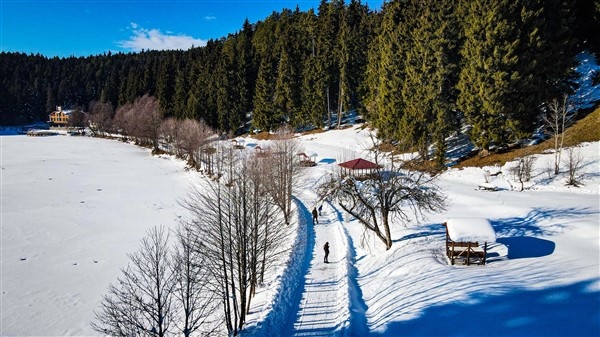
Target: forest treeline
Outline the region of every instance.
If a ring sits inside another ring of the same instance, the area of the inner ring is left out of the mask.
[[[570,90],[569,77],[576,53],[586,48],[597,52],[598,42],[594,27],[598,27],[600,4],[585,0],[459,0],[455,1],[409,0],[387,2],[376,12],[360,1],[322,0],[317,10],[281,10],[254,24],[246,20],[238,32],[186,51],[148,51],[62,58],[1,52],[0,125],[15,125],[47,120],[47,115],[58,105],[88,110],[92,102],[110,103],[114,110],[145,95],[156,97],[163,117],[202,119],[211,127],[223,133],[236,133],[248,129],[271,130],[283,124],[309,128],[336,124],[343,113],[356,110],[377,129],[382,139],[409,144],[425,155],[430,144],[437,143],[438,155],[445,149],[444,138],[459,126],[470,125],[472,141],[483,150],[504,145],[532,131],[539,119],[540,106]]]

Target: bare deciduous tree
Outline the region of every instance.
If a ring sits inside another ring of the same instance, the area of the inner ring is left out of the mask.
[[[215,136],[216,132],[202,119],[198,120],[199,126],[199,140],[200,138],[199,150],[195,152],[196,158],[197,164],[204,163],[208,166],[208,175],[212,174],[210,165],[214,147],[210,147],[209,145],[211,142],[211,137]],[[197,168],[201,168],[200,166]]]
[[[162,121],[159,129],[159,133],[161,138],[168,148],[168,152],[175,155],[180,156],[180,154],[176,152],[176,148],[175,144],[177,137],[177,127],[178,123],[177,119],[171,117]]]
[[[202,161],[202,148],[208,143],[209,139],[214,133],[210,127],[202,120],[186,119],[177,123],[177,148],[187,155],[188,165],[191,167],[199,169]]]
[[[569,148],[567,152],[567,159],[565,160],[565,164],[567,167],[567,172],[568,174],[566,184],[577,187],[581,184],[579,174],[580,176],[580,172],[583,162],[583,157],[579,151],[577,151],[573,148]]]
[[[68,126],[70,127],[79,128],[83,128],[85,125],[86,116],[80,107],[76,107],[71,113],[68,120]]]
[[[159,132],[163,117],[160,108],[158,100],[152,96],[146,95],[136,99],[133,104],[134,116],[133,122],[134,134],[140,141],[152,143],[153,151],[155,154],[159,149],[159,142],[160,134]]]
[[[88,124],[93,136],[97,136],[100,132],[107,132],[111,130],[113,108],[110,102],[104,102],[94,101],[90,103],[90,112],[88,118]]]
[[[319,188],[319,198],[335,201],[347,212],[358,220],[369,233],[373,233],[389,250],[392,246],[391,221],[398,220],[404,222],[411,222],[411,216],[418,220],[424,218],[425,212],[438,212],[445,209],[445,196],[435,183],[435,178],[421,172],[409,170],[401,170],[393,159],[386,166],[380,159],[380,155],[377,151],[378,145],[374,145],[375,163],[381,166],[381,169],[375,170],[366,175],[344,174],[340,172],[337,176],[333,176],[331,181],[323,183]]]
[[[173,264],[176,283],[174,290],[176,314],[175,324],[180,332],[186,337],[196,333],[207,336],[215,332],[221,325],[215,314],[219,307],[216,293],[211,287],[211,280],[206,257],[198,252],[197,248],[202,245],[198,242],[199,237],[193,235],[193,231],[189,224],[181,223],[177,233],[178,243],[174,252]]]
[[[173,290],[175,286],[175,279],[172,268],[172,263],[168,243],[168,235],[163,228],[152,228],[143,240],[140,249],[129,256],[131,263],[128,267],[122,270],[123,276],[117,279],[117,283],[109,286],[108,293],[102,300],[100,312],[95,312],[95,320],[92,324],[93,329],[101,333],[124,336],[154,336],[161,337],[166,336],[169,331],[173,318]]]
[[[294,139],[291,129],[285,127],[278,130],[276,134],[276,139],[273,143],[268,161],[271,168],[267,171],[271,175],[270,182],[267,187],[268,191],[276,205],[283,213],[285,223],[289,225],[291,220],[292,212],[292,193],[297,184],[302,173],[302,169],[299,163],[298,153],[302,152],[302,148],[296,139]]]
[[[548,109],[547,113],[544,117],[544,121],[547,127],[554,138],[554,148],[555,152],[554,169],[554,175],[558,175],[560,171],[561,156],[564,140],[565,132],[571,121],[569,117],[569,112],[571,108],[571,104],[568,100],[568,96],[564,94],[562,100],[554,99],[548,105]]]
[[[524,191],[524,182],[530,182],[533,165],[536,161],[536,157],[532,156],[525,157],[519,158],[517,165],[511,168],[510,171],[518,182],[520,183],[520,191]]]
[[[197,168],[198,164],[196,160],[196,153],[204,141],[201,137],[200,123],[194,119],[185,119],[177,123],[177,136],[176,140],[178,149],[186,155],[189,168]]]
[[[126,136],[134,136],[134,121],[133,123],[134,116],[133,105],[129,103],[117,107],[115,114],[112,125],[112,131]]]
[[[216,153],[221,157],[217,160],[223,163],[216,165],[225,168],[219,180],[208,181],[203,188],[192,191],[183,203],[193,216],[190,222],[195,237],[200,239],[196,244],[197,250],[209,266],[213,282],[213,288],[219,295],[225,323],[229,334],[236,335],[243,327],[257,283],[273,258],[282,252],[281,240],[286,236],[288,227],[283,225],[283,217],[277,212],[270,194],[266,193],[265,184],[271,176],[265,173],[258,159],[252,156],[241,155],[239,150],[231,148]]]

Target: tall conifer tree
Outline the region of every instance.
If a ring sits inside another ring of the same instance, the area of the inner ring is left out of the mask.
[[[515,19],[519,14],[519,5],[511,0],[470,0],[464,2],[466,12],[463,27],[465,41],[461,51],[462,61],[462,68],[459,79],[458,86],[460,93],[458,100],[459,107],[464,113],[468,122],[472,127],[470,132],[471,140],[486,153],[492,144],[503,145],[508,142],[508,127],[510,123],[514,128],[519,121],[512,118],[513,112],[510,108],[509,101],[514,99],[513,90],[522,77],[517,68],[518,61],[519,32]]]
[[[455,8],[451,5],[432,0],[428,0],[420,3],[418,19],[416,27],[412,32],[412,48],[406,53],[405,72],[405,77],[402,88],[402,96],[405,107],[403,119],[403,129],[424,159],[428,158],[429,146],[435,141],[437,150],[435,154],[437,165],[443,168],[445,145],[445,139],[451,128],[455,97],[453,90],[457,78],[458,64],[457,46],[458,30],[454,15]]]

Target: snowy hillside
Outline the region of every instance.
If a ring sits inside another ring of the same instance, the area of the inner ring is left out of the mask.
[[[274,306],[281,315],[269,313],[266,323],[260,323],[252,335],[293,335],[300,336],[323,335],[378,335],[389,336],[412,335],[596,335],[600,329],[599,214],[599,145],[594,143],[580,147],[585,159],[585,186],[578,188],[565,187],[563,177],[550,179],[546,173],[551,154],[543,155],[537,159],[532,181],[525,192],[510,190],[515,183],[508,171],[516,163],[508,163],[503,167],[452,169],[442,175],[439,180],[451,201],[446,212],[432,215],[426,223],[395,224],[393,248],[386,252],[380,242],[372,238],[363,239],[363,229],[355,219],[345,222],[345,216],[337,205],[325,204],[321,225],[307,226],[305,251],[291,258],[304,260],[294,276],[281,289],[303,291],[291,302],[277,302]],[[317,167],[308,169],[305,188],[299,194],[299,217],[301,224],[310,224],[310,211],[315,204],[315,186],[352,152],[364,156],[368,144],[366,132],[354,128],[345,130],[301,137],[305,148],[319,154]],[[485,266],[449,266],[443,257],[445,233],[441,225],[446,217],[489,217],[498,235],[497,243],[491,246],[489,263]],[[477,185],[484,182],[485,172],[504,172],[490,180],[501,190],[497,192],[479,191]],[[329,266],[322,263],[324,242],[329,242],[334,248]]]
[[[537,156],[532,182],[520,193],[510,187],[516,185],[508,170],[515,162],[502,167],[451,169],[438,178],[449,199],[448,209],[422,223],[394,224],[392,249],[387,251],[371,237],[363,238],[363,231],[356,219],[347,218],[336,204],[325,204],[318,224],[313,227],[310,212],[316,205],[316,186],[338,169],[337,164],[352,157],[367,157],[368,132],[355,127],[299,137],[306,151],[317,152],[317,166],[306,169],[302,187],[296,193],[297,229],[286,265],[256,294],[245,334],[255,336],[314,336],[485,335],[510,336],[533,335],[598,335],[600,331],[600,194],[599,143],[585,144],[579,148],[584,157],[582,188],[565,187],[564,176],[552,179],[545,173],[552,154]],[[11,136],[0,138],[2,149],[2,335],[95,335],[89,324],[109,283],[114,281],[127,262],[126,253],[135,251],[147,228],[161,224],[173,227],[179,217],[187,215],[177,202],[198,176],[184,170],[184,164],[169,157],[153,157],[147,150],[116,141],[76,137],[37,137]],[[444,218],[468,216],[489,218],[499,239],[491,247],[487,266],[451,266],[444,260]],[[489,181],[500,189],[496,193],[476,189],[484,180],[485,171],[502,172]],[[323,243],[331,243],[330,264],[323,263]],[[263,141],[245,140],[248,148]]]

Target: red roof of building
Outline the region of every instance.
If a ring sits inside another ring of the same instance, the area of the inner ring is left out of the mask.
[[[367,160],[360,158],[342,163],[339,164],[339,166],[352,170],[369,169],[377,169],[381,168],[381,166]]]

